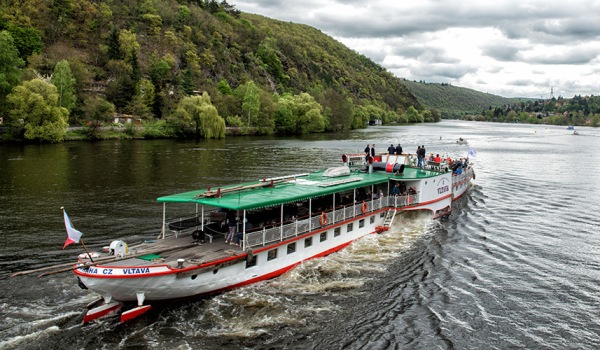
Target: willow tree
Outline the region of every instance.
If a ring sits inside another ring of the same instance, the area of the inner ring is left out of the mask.
[[[188,96],[183,98],[179,103],[177,108],[169,119],[170,124],[182,132],[187,128],[194,128],[196,136],[200,136],[206,138],[225,138],[225,122],[223,118],[219,116],[217,109],[212,104],[208,95],[205,91],[202,96]]]
[[[24,138],[32,140],[38,140],[50,142],[59,142],[63,140],[67,130],[69,113],[67,109],[59,106],[58,102],[59,98],[56,87],[52,84],[48,83],[41,79],[33,79],[22,84],[14,88],[12,93],[7,96],[7,100],[10,108],[10,122],[12,126],[21,126],[24,130]]]

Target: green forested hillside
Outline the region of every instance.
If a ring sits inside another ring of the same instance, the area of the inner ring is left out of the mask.
[[[416,82],[405,80],[404,83],[408,88],[418,99],[423,104],[430,108],[434,108],[440,111],[443,118],[460,118],[467,114],[480,114],[491,107],[499,107],[505,105],[509,105],[519,100],[514,98],[507,98],[466,88],[453,86],[448,84],[444,84]]]
[[[115,113],[128,115],[148,125],[152,135],[223,137],[226,125],[249,129],[261,133],[297,134],[363,127],[369,120],[380,119],[385,122],[418,122],[439,120],[439,115],[421,106],[403,82],[364,56],[354,52],[332,38],[311,27],[243,13],[225,1],[203,0],[7,0],[0,3],[0,76],[7,77],[0,84],[0,113],[5,125],[13,126],[10,137],[61,141],[67,125],[85,125],[92,136],[97,126],[113,123]]]

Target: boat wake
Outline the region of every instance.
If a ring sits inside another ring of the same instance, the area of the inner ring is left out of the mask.
[[[431,225],[436,225],[427,214],[415,212],[398,215],[396,219],[401,221],[401,225],[396,225],[397,229],[380,235],[374,234],[359,239],[345,249],[325,257],[307,261],[285,274],[275,279],[233,290],[208,299],[203,303],[190,304],[170,314],[153,329],[167,326],[174,327],[184,334],[188,346],[199,346],[198,340],[204,342],[207,338],[224,336],[254,338],[278,328],[286,328],[292,326],[311,327],[311,321],[316,315],[333,312],[339,307],[337,302],[342,302],[350,296],[359,296],[366,292],[360,288],[373,279],[383,275],[392,262],[402,255],[421,239]]]

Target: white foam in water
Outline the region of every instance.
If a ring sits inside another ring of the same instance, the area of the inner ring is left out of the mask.
[[[20,336],[16,336],[8,339],[4,341],[0,342],[0,348],[5,349],[18,349],[26,344],[37,341],[43,338],[48,335],[59,331],[61,329],[57,326],[51,326],[51,327],[29,334]]]

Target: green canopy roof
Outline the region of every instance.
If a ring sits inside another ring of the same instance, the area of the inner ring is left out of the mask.
[[[398,180],[411,180],[436,176],[439,173],[411,168],[405,168],[403,176],[396,176],[391,173],[386,173],[382,171],[370,173],[362,173],[354,172],[350,175],[331,178],[322,176],[324,171],[317,172],[285,181],[278,182],[272,187],[268,186],[249,189],[236,190],[228,192],[224,191],[229,188],[255,185],[260,182],[245,183],[240,185],[221,187],[223,193],[220,198],[212,197],[197,197],[207,191],[207,189],[191,191],[157,198],[157,202],[188,203],[197,203],[210,206],[238,210],[260,208],[294,202],[371,185],[386,183],[391,179]]]

